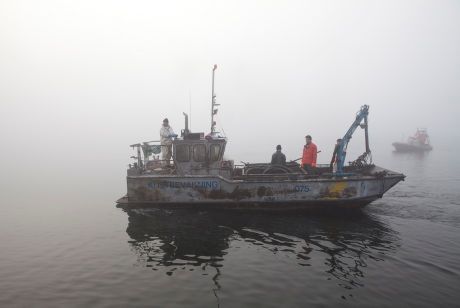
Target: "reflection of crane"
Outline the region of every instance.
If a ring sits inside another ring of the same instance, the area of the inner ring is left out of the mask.
[[[340,142],[337,154],[337,174],[343,174],[343,170],[346,154],[347,147],[350,140],[355,130],[359,126],[365,130],[365,144],[366,150],[354,163],[358,165],[363,165],[367,164],[368,159],[372,160],[371,156],[371,152],[369,147],[368,134],[368,124],[367,119],[369,107],[368,105],[363,105],[357,114],[355,120],[346,133]]]

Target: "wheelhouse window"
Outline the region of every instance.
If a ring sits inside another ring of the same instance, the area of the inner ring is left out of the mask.
[[[194,160],[198,162],[202,162],[205,161],[206,157],[206,146],[202,144],[198,144],[193,146],[193,156]]]
[[[211,144],[210,149],[210,160],[213,161],[218,161],[219,159],[220,150],[221,148],[219,144]]]
[[[179,162],[186,162],[190,161],[190,149],[189,145],[177,145],[175,151],[176,149],[176,160]]]

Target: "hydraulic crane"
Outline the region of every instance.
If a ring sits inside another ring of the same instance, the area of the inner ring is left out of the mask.
[[[369,159],[369,163],[373,163],[372,162],[371,152],[369,147],[368,132],[368,123],[367,119],[369,107],[368,105],[363,105],[358,112],[354,121],[344,136],[339,144],[337,154],[337,168],[336,175],[344,175],[343,171],[346,155],[346,151],[350,140],[353,134],[358,126],[365,130],[365,152],[355,160],[352,164],[360,166],[363,165],[367,165]]]

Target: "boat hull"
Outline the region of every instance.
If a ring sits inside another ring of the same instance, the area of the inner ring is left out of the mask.
[[[319,178],[313,179],[268,181],[258,179],[247,181],[231,180],[218,176],[161,176],[143,175],[127,177],[128,189],[127,195],[116,202],[122,207],[196,207],[260,209],[297,209],[343,207],[347,208],[364,206],[377,199],[382,197],[385,192],[404,178],[402,174],[380,176],[363,176],[332,178]]]
[[[393,145],[395,147],[395,151],[400,152],[419,152],[430,151],[432,150],[432,146],[427,144],[419,145],[408,144],[408,143],[395,142]]]
[[[197,202],[192,203],[188,202],[158,202],[136,201],[130,201],[127,196],[125,196],[117,200],[117,207],[124,208],[161,208],[172,209],[176,208],[185,209],[199,209],[244,210],[256,210],[279,211],[310,210],[319,210],[354,209],[362,208],[375,200],[381,198],[381,196],[346,200],[317,200],[289,201],[285,202],[243,201],[208,201],[199,203]]]

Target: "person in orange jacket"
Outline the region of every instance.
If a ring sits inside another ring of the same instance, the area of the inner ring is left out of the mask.
[[[314,174],[315,172],[317,157],[317,146],[312,142],[312,138],[309,134],[305,137],[306,139],[306,144],[304,145],[302,159],[302,167],[310,174]]]

